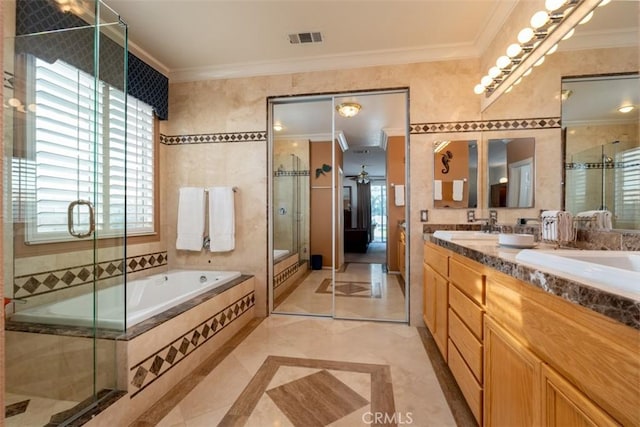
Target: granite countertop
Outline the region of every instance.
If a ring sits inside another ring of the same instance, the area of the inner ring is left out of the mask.
[[[505,248],[498,246],[495,241],[469,240],[461,240],[451,241],[434,237],[428,233],[424,233],[424,239],[444,248],[518,279],[549,293],[594,311],[640,331],[640,302],[624,296],[593,287],[586,283],[563,277],[519,263],[515,258],[520,249]],[[537,249],[553,249],[554,245],[539,243]]]

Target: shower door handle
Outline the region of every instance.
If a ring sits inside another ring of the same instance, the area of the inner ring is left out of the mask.
[[[94,233],[95,229],[95,221],[94,208],[91,202],[86,200],[80,200],[80,199],[71,202],[68,207],[68,213],[67,217],[68,221],[68,232],[73,236],[79,238],[84,238],[89,236]],[[77,205],[84,205],[88,207],[89,211],[89,230],[84,233],[75,231],[74,224],[73,214],[74,210]]]

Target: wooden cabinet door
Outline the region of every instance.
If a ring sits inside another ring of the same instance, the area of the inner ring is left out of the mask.
[[[436,296],[435,291],[436,287],[435,282],[435,278],[436,274],[434,270],[426,264],[423,264],[423,319],[426,325],[433,335],[435,335],[436,326],[435,313]]]
[[[506,331],[499,326],[491,318],[485,317],[485,342],[484,427],[496,427],[513,426],[523,427],[540,425],[540,379],[541,361]]]
[[[560,427],[568,426],[577,427],[618,426],[620,425],[558,373],[543,363],[542,368],[542,398],[543,422],[545,426]]]
[[[423,264],[423,283],[424,287],[423,291],[423,320],[431,332],[437,345],[445,359],[447,359],[447,347],[448,285],[448,281],[436,272],[428,264]]]

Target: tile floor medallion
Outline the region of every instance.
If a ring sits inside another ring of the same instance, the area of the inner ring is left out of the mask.
[[[381,298],[380,282],[370,283],[372,282],[354,281],[336,281],[335,292],[336,290],[336,296],[345,297],[376,298]],[[324,279],[315,292],[318,293],[331,294],[332,292],[331,279]]]
[[[171,404],[158,403],[157,408],[160,414],[148,414],[132,425],[138,426],[157,425],[161,427],[180,426],[312,427],[317,426],[347,427],[362,426],[456,426],[455,422],[416,328],[401,324],[341,320],[294,316],[272,315],[264,320],[225,357],[201,377],[200,381]],[[177,396],[168,393],[168,401]]]

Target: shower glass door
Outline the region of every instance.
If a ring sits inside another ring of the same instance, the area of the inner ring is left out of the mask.
[[[4,38],[4,182],[3,199],[5,214],[4,232],[5,298],[7,317],[5,336],[7,425],[43,425],[71,421],[83,415],[99,400],[117,390],[116,337],[124,331],[126,191],[126,99],[127,29],[117,14],[99,2],[75,3],[67,9],[63,3],[20,0],[16,4],[16,37]],[[39,28],[37,16],[55,16],[61,12],[65,28]],[[4,15],[15,11],[7,7]]]

